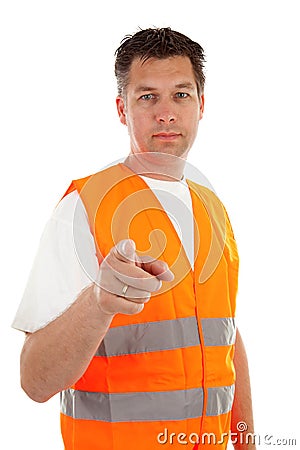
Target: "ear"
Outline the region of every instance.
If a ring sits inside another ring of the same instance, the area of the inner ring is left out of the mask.
[[[123,97],[119,96],[116,99],[116,104],[119,117],[122,124],[127,125],[126,116],[126,112],[125,103]]]
[[[204,109],[205,98],[204,100],[204,94],[202,94],[200,98],[200,104],[199,119],[200,121],[203,117]]]

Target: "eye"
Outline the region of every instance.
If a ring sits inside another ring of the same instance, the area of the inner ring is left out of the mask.
[[[147,100],[145,101],[151,100],[155,98],[154,94],[148,93],[150,94],[145,94],[140,97],[141,100]]]
[[[183,98],[183,99],[188,97],[189,95],[188,93],[180,92],[179,92],[174,95],[178,98]]]

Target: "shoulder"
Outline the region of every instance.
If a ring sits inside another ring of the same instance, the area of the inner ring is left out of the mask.
[[[78,192],[74,188],[74,190],[69,192],[64,195],[55,208],[53,214],[53,218],[63,220],[73,215],[76,207],[77,203],[80,199]]]
[[[72,181],[73,186],[80,192],[86,185],[98,183],[100,181],[103,183],[107,182],[111,182],[116,179],[118,179],[123,176],[125,172],[122,164],[118,163],[119,164],[114,164],[103,169],[90,175]]]
[[[77,190],[76,189],[64,195],[63,197],[56,206],[51,217],[50,222],[54,223],[56,224],[55,228],[59,227],[63,227],[67,225],[80,229],[89,230],[87,214],[86,209],[83,203]]]

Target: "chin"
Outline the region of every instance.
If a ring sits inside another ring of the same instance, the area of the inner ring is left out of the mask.
[[[149,152],[159,153],[171,155],[179,157],[183,157],[186,155],[187,155],[189,149],[175,146],[170,143],[172,145],[164,144],[166,145],[160,147],[156,147],[150,150],[149,148]]]

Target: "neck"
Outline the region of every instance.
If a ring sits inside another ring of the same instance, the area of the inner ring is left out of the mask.
[[[172,155],[166,153],[148,152],[143,153],[130,153],[124,162],[124,164],[134,172],[139,175],[145,176],[157,179],[171,181],[180,181],[183,177],[183,173],[186,162],[185,158]]]

